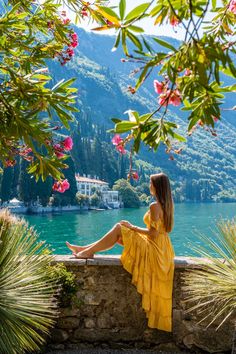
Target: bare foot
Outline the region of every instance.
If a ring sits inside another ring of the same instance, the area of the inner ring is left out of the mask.
[[[73,245],[66,241],[66,244],[69,249],[74,253],[77,253],[82,251],[86,249],[87,248],[83,246],[79,246]]]
[[[74,251],[73,254],[76,258],[81,259],[94,258],[94,254],[93,254],[86,252],[86,250],[76,253]]]

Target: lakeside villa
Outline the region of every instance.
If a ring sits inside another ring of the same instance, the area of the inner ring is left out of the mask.
[[[102,200],[108,207],[115,208],[119,208],[121,203],[119,199],[119,192],[117,191],[110,190],[109,185],[107,182],[98,179],[98,177],[93,178],[92,179],[90,175],[86,176],[86,175],[81,176],[78,174],[76,174],[77,189],[80,194],[86,195],[90,198],[94,192],[94,188],[95,189],[101,193]]]

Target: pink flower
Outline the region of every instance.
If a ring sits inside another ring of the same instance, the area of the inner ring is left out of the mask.
[[[70,47],[71,45],[73,48],[77,47],[78,43],[78,37],[76,33],[74,33],[76,32],[72,33],[69,35],[71,39]]]
[[[58,192],[63,193],[70,188],[70,185],[67,179],[66,179],[62,181],[56,181],[53,186],[52,188],[53,190]]]
[[[19,155],[24,156],[28,155],[31,151],[32,153],[32,149],[30,148],[26,148],[22,149],[19,153]]]
[[[55,154],[59,160],[60,159],[62,158],[66,155],[62,153],[63,152],[55,151]]]
[[[123,143],[123,139],[119,136],[121,135],[117,134],[112,138],[112,141],[113,145],[117,145],[121,143],[122,141]]]
[[[76,33],[75,32],[71,34],[72,41],[73,40],[78,40],[78,37]]]
[[[107,19],[106,22],[107,26],[112,26],[113,24],[113,22],[112,22]]]
[[[73,145],[73,141],[71,137],[68,137],[62,141],[62,144],[64,148],[66,151],[70,151],[72,149]]]
[[[184,76],[190,76],[192,72],[191,70],[187,68],[185,71]]]
[[[73,41],[72,43],[71,41],[71,45],[74,49],[75,48],[78,46],[78,42],[77,41]]]
[[[154,88],[155,92],[159,94],[163,93],[164,86],[165,86],[163,82],[159,82],[158,80],[154,80],[153,85],[154,83]]]
[[[63,20],[63,24],[66,25],[70,23],[70,19],[68,18],[64,19]]]
[[[163,106],[167,106],[169,99],[170,94],[170,90],[169,89],[166,93],[162,93],[159,97],[158,104],[159,102],[159,105]]]
[[[126,150],[125,150],[123,145],[117,145],[116,148],[116,150],[122,154],[126,154]]]
[[[229,8],[229,12],[230,11],[234,14],[236,15],[236,0],[231,0],[229,6],[228,10]]]
[[[70,57],[74,55],[74,50],[72,48],[68,48],[66,51],[69,56]]]
[[[178,18],[174,16],[173,15],[170,19],[170,24],[173,26],[175,26],[179,24],[180,22]]]
[[[58,152],[62,152],[63,150],[63,149],[60,144],[57,144],[53,145],[53,147],[54,151],[55,149],[55,153]]]
[[[132,174],[132,178],[135,180],[138,180],[139,178],[139,176],[137,172],[133,172]]]
[[[88,12],[86,10],[82,10],[81,13],[82,18],[83,17],[87,17],[88,16]]]
[[[16,164],[16,160],[14,160],[6,159],[4,164],[5,164],[6,167],[12,167]]]
[[[179,106],[181,103],[181,98],[180,93],[178,89],[175,89],[171,94],[170,96],[169,103],[174,105],[175,106]]]

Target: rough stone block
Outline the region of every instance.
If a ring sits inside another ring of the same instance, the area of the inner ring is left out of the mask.
[[[71,308],[67,307],[69,308],[61,308],[60,311],[60,317],[74,317],[78,316],[79,312],[79,309],[77,308]]]
[[[89,293],[85,295],[83,299],[84,305],[93,305],[98,306],[101,302],[101,300],[95,297],[95,295],[91,293]]]
[[[183,342],[186,347],[190,349],[191,349],[194,343],[194,336],[193,334],[189,334],[183,338]]]
[[[143,340],[148,343],[159,344],[173,341],[173,338],[172,333],[168,332],[160,331],[161,330],[146,328],[143,334]]]
[[[89,318],[85,318],[84,321],[85,328],[90,328],[88,329],[95,328],[96,326],[96,321],[93,319]]]
[[[62,343],[68,339],[69,337],[68,333],[65,331],[61,329],[55,328],[53,328],[51,332],[50,342],[51,341],[53,343]]]
[[[103,314],[102,314],[98,317],[97,322],[98,328],[104,329],[107,328],[111,328],[112,323],[110,315],[106,313],[105,313]]]
[[[63,329],[71,329],[78,328],[80,324],[80,320],[79,318],[71,317],[63,317],[58,319],[57,327]]]

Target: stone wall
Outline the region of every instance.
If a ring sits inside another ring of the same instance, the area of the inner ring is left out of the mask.
[[[228,321],[218,330],[213,326],[207,329],[205,325],[197,323],[199,319],[196,314],[186,313],[186,304],[183,297],[181,277],[187,268],[199,267],[198,259],[175,258],[175,271],[173,301],[173,333],[168,333],[147,327],[147,321],[141,305],[141,296],[137,292],[135,286],[131,284],[131,276],[122,267],[118,256],[97,256],[92,260],[77,260],[68,256],[56,256],[56,262],[63,262],[69,270],[75,274],[78,285],[77,304],[60,310],[60,315],[56,325],[51,334],[48,348],[61,349],[90,348],[94,347],[107,348],[139,348],[174,351],[181,349],[202,353],[225,353],[231,349],[235,317]]]

